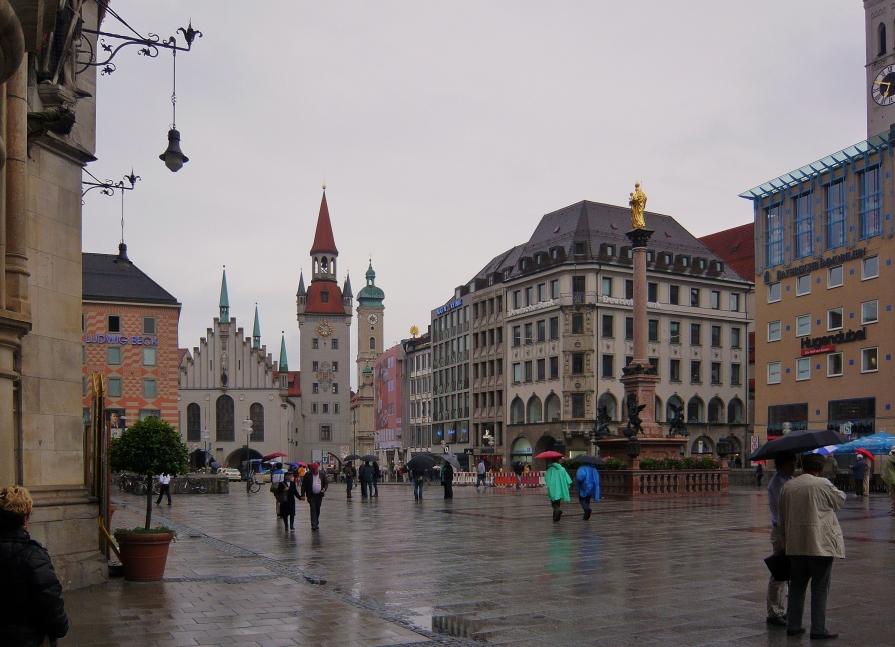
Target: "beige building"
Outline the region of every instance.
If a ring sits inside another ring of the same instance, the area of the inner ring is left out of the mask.
[[[442,451],[440,447],[433,447],[432,438],[432,376],[431,331],[404,341],[404,368],[403,375],[404,381],[402,394],[403,400],[404,430],[404,450],[408,456],[431,451]]]
[[[357,356],[356,361],[358,390],[351,402],[351,414],[352,452],[362,455],[374,453],[375,439],[375,400],[372,368],[376,359],[384,350],[383,332],[384,328],[384,291],[375,284],[375,274],[371,260],[365,276],[365,284],[357,296]],[[346,278],[346,290],[343,296],[352,297],[350,283]]]

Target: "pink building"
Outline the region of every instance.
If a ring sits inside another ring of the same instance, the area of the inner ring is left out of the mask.
[[[402,420],[403,345],[399,344],[380,354],[374,362],[373,373],[375,410],[374,431],[374,451],[381,456],[403,446]]]

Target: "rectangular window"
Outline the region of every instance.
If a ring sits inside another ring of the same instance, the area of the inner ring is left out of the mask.
[[[143,317],[143,333],[145,334],[152,335],[156,334],[157,322],[155,317]]]
[[[782,204],[777,204],[770,207],[765,210],[766,229],[766,258],[768,267],[772,267],[783,263],[783,213]]]
[[[767,384],[779,384],[781,381],[781,362],[770,362],[767,366]]]
[[[535,304],[534,297],[534,291],[533,287],[529,286],[524,289],[525,295],[525,305],[528,306]]]
[[[547,300],[547,283],[537,284],[538,302],[543,302]]]
[[[614,337],[614,315],[602,315],[601,324],[601,336],[605,338],[610,338]]]
[[[522,380],[522,372],[521,363],[513,363],[512,367],[513,369],[513,379],[514,383],[520,383]]]
[[[332,371],[334,372],[338,372],[338,363],[339,362],[335,361],[333,362],[332,363]]]
[[[559,280],[550,280],[550,291],[551,299],[560,299],[559,284]]]
[[[536,322],[536,327],[537,341],[542,342],[546,340],[546,320],[540,320]]]
[[[796,336],[807,336],[811,334],[811,314],[796,316]]]
[[[876,166],[868,169],[859,174],[860,202],[859,208],[860,222],[860,238],[865,239],[882,234],[881,205],[880,168]]]
[[[691,363],[691,367],[690,383],[701,383],[701,361],[693,360]]]
[[[721,338],[721,326],[713,325],[711,327],[711,347],[722,347]]]
[[[731,348],[741,348],[741,328],[737,327],[732,327],[730,333]]]
[[[632,340],[634,335],[634,321],[632,317],[626,317],[625,322],[625,340]]]
[[[712,290],[710,294],[710,305],[711,309],[720,309],[720,291]]]
[[[122,393],[122,379],[118,377],[110,377],[107,381],[107,392],[108,396],[112,398],[116,398],[121,397]]]
[[[331,441],[331,425],[321,425],[319,429],[320,429],[320,441]]]
[[[601,362],[601,376],[605,378],[609,378],[614,377],[614,355],[603,354]]]
[[[700,288],[691,288],[690,293],[690,307],[700,307]]]
[[[768,406],[768,423],[767,432],[769,436],[778,436],[783,433],[784,423],[790,423],[792,431],[802,431],[807,430],[808,418],[808,403],[799,403],[797,404],[788,404]]]
[[[875,348],[866,348],[861,350],[861,373],[870,372],[874,372],[878,370],[878,365],[877,361],[878,357],[878,348],[874,347]]]
[[[312,384],[312,393],[317,394],[319,393],[319,383],[315,383],[317,382],[313,383]]]
[[[863,302],[861,305],[861,324],[864,325],[878,322],[878,300],[873,300],[871,301]]]
[[[322,413],[327,414],[325,413],[329,413],[329,407],[328,403],[323,403],[322,406]]]
[[[675,382],[681,382],[681,359],[670,359],[669,364],[669,377],[670,381]]]
[[[799,381],[810,380],[810,366],[811,360],[810,356],[805,358],[798,358],[796,361],[796,380]]]
[[[826,249],[830,250],[845,245],[846,224],[845,189],[844,181],[840,179],[826,187],[826,215],[825,219]]]
[[[843,357],[842,353],[832,353],[827,356],[827,377],[841,376],[843,373]]]
[[[336,382],[332,383],[332,393],[334,394],[338,394],[339,390],[339,386]],[[388,390],[393,392],[394,388],[394,380],[389,380],[388,383]]]
[[[572,415],[573,418],[585,418],[585,395],[583,394],[576,393],[571,395]]]
[[[873,256],[862,259],[862,280],[870,279],[878,277],[879,273],[879,267],[878,256]]]
[[[781,299],[781,284],[779,282],[775,283],[768,284],[767,289],[767,303],[779,302]]]
[[[550,335],[550,339],[559,339],[559,317],[551,317],[549,321]]]
[[[143,348],[142,351],[143,366],[156,366],[157,362],[157,356],[155,348]]]
[[[813,216],[811,208],[811,203],[812,193],[807,193],[796,197],[793,201],[795,230],[794,233],[794,254],[795,258],[804,258],[813,255]]]
[[[571,359],[571,370],[572,374],[584,374],[584,353],[573,353]]]
[[[625,299],[633,299],[634,295],[634,285],[633,280],[625,280]]]
[[[107,320],[107,328],[108,332],[121,332],[121,319],[120,315],[108,315]]]
[[[692,323],[690,327],[690,345],[696,346],[701,345],[701,324]]]
[[[524,364],[525,382],[529,382],[533,381],[533,365],[532,361],[525,361]]]
[[[116,346],[112,346],[107,348],[107,363],[110,365],[121,365],[121,347]]]
[[[335,338],[334,337],[331,341],[331,347],[334,351],[335,350],[339,349],[339,340]]]
[[[740,312],[740,293],[731,293],[730,298],[730,310],[734,312]]]
[[[653,303],[658,303],[658,284],[653,282],[649,282],[647,286],[648,290],[648,302]]]
[[[338,414],[340,411],[340,407],[339,403],[334,403],[333,406],[333,413]]]
[[[572,334],[584,334],[584,318],[583,314],[577,313],[572,315],[571,323],[572,325]]]
[[[655,342],[659,341],[659,320],[650,319],[648,322],[648,341]]]
[[[796,277],[796,295],[799,296],[810,294],[811,290],[811,276],[808,274],[807,274]]]
[[[827,330],[829,331],[841,329],[843,326],[843,311],[841,307],[828,310],[828,315]]]
[[[146,398],[153,398],[157,397],[158,393],[157,388],[157,380],[148,378],[143,378],[143,396]]]
[[[679,286],[675,285],[671,285],[669,288],[669,303],[673,305],[679,305],[680,299],[680,291]]]
[[[319,370],[319,362],[317,361],[313,361],[312,364],[312,369],[314,372],[318,372]]]
[[[312,403],[312,412],[313,414],[317,414],[318,412],[318,403],[314,402],[316,403]]]
[[[550,378],[554,379],[558,378],[559,374],[559,360],[558,356],[554,356],[549,358],[550,362]]]
[[[649,363],[654,370],[656,375],[660,375],[659,370],[659,357],[651,357],[647,359]]]
[[[521,326],[517,325],[512,328],[513,342],[513,346],[516,347],[521,345]]]
[[[681,323],[678,321],[672,321],[669,323],[670,341],[671,344],[681,344]]]
[[[513,309],[517,309],[521,308],[521,290],[517,290],[512,293],[513,301]]]
[[[781,339],[781,321],[773,321],[768,323],[768,330],[767,339],[769,342],[778,341]]]
[[[542,358],[536,361],[536,372],[537,380],[542,381],[546,379],[546,360]]]
[[[731,386],[737,386],[741,385],[741,364],[730,364],[730,382]]]
[[[312,349],[318,349],[319,347],[319,339],[317,338],[312,338]]]
[[[722,383],[721,374],[721,362],[712,362],[710,367],[711,375],[711,384],[715,385],[719,385]]]
[[[843,286],[843,267],[840,265],[828,268],[828,289]]]
[[[612,277],[601,277],[601,291],[602,295],[610,297],[612,296]]]
[[[524,344],[533,344],[533,323],[525,323],[524,326]]]

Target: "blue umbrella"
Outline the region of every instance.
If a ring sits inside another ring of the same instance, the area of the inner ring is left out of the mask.
[[[895,436],[887,433],[882,432],[863,437],[838,446],[833,453],[840,454],[854,453],[859,449],[864,449],[876,454],[883,454],[888,453],[895,444]]]

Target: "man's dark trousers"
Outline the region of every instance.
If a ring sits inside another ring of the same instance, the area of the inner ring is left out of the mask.
[[[825,614],[834,557],[816,556],[791,556],[792,578],[789,584],[787,615],[788,630],[801,628],[806,593],[809,581],[811,585],[811,633],[822,633],[826,631]]]
[[[160,504],[163,496],[166,496],[168,505],[172,504],[171,503],[170,484],[160,484],[160,490],[158,498],[155,504]]]
[[[323,497],[322,493],[318,494],[310,493],[306,494],[310,510],[310,518],[312,530],[319,528],[319,515]]]

